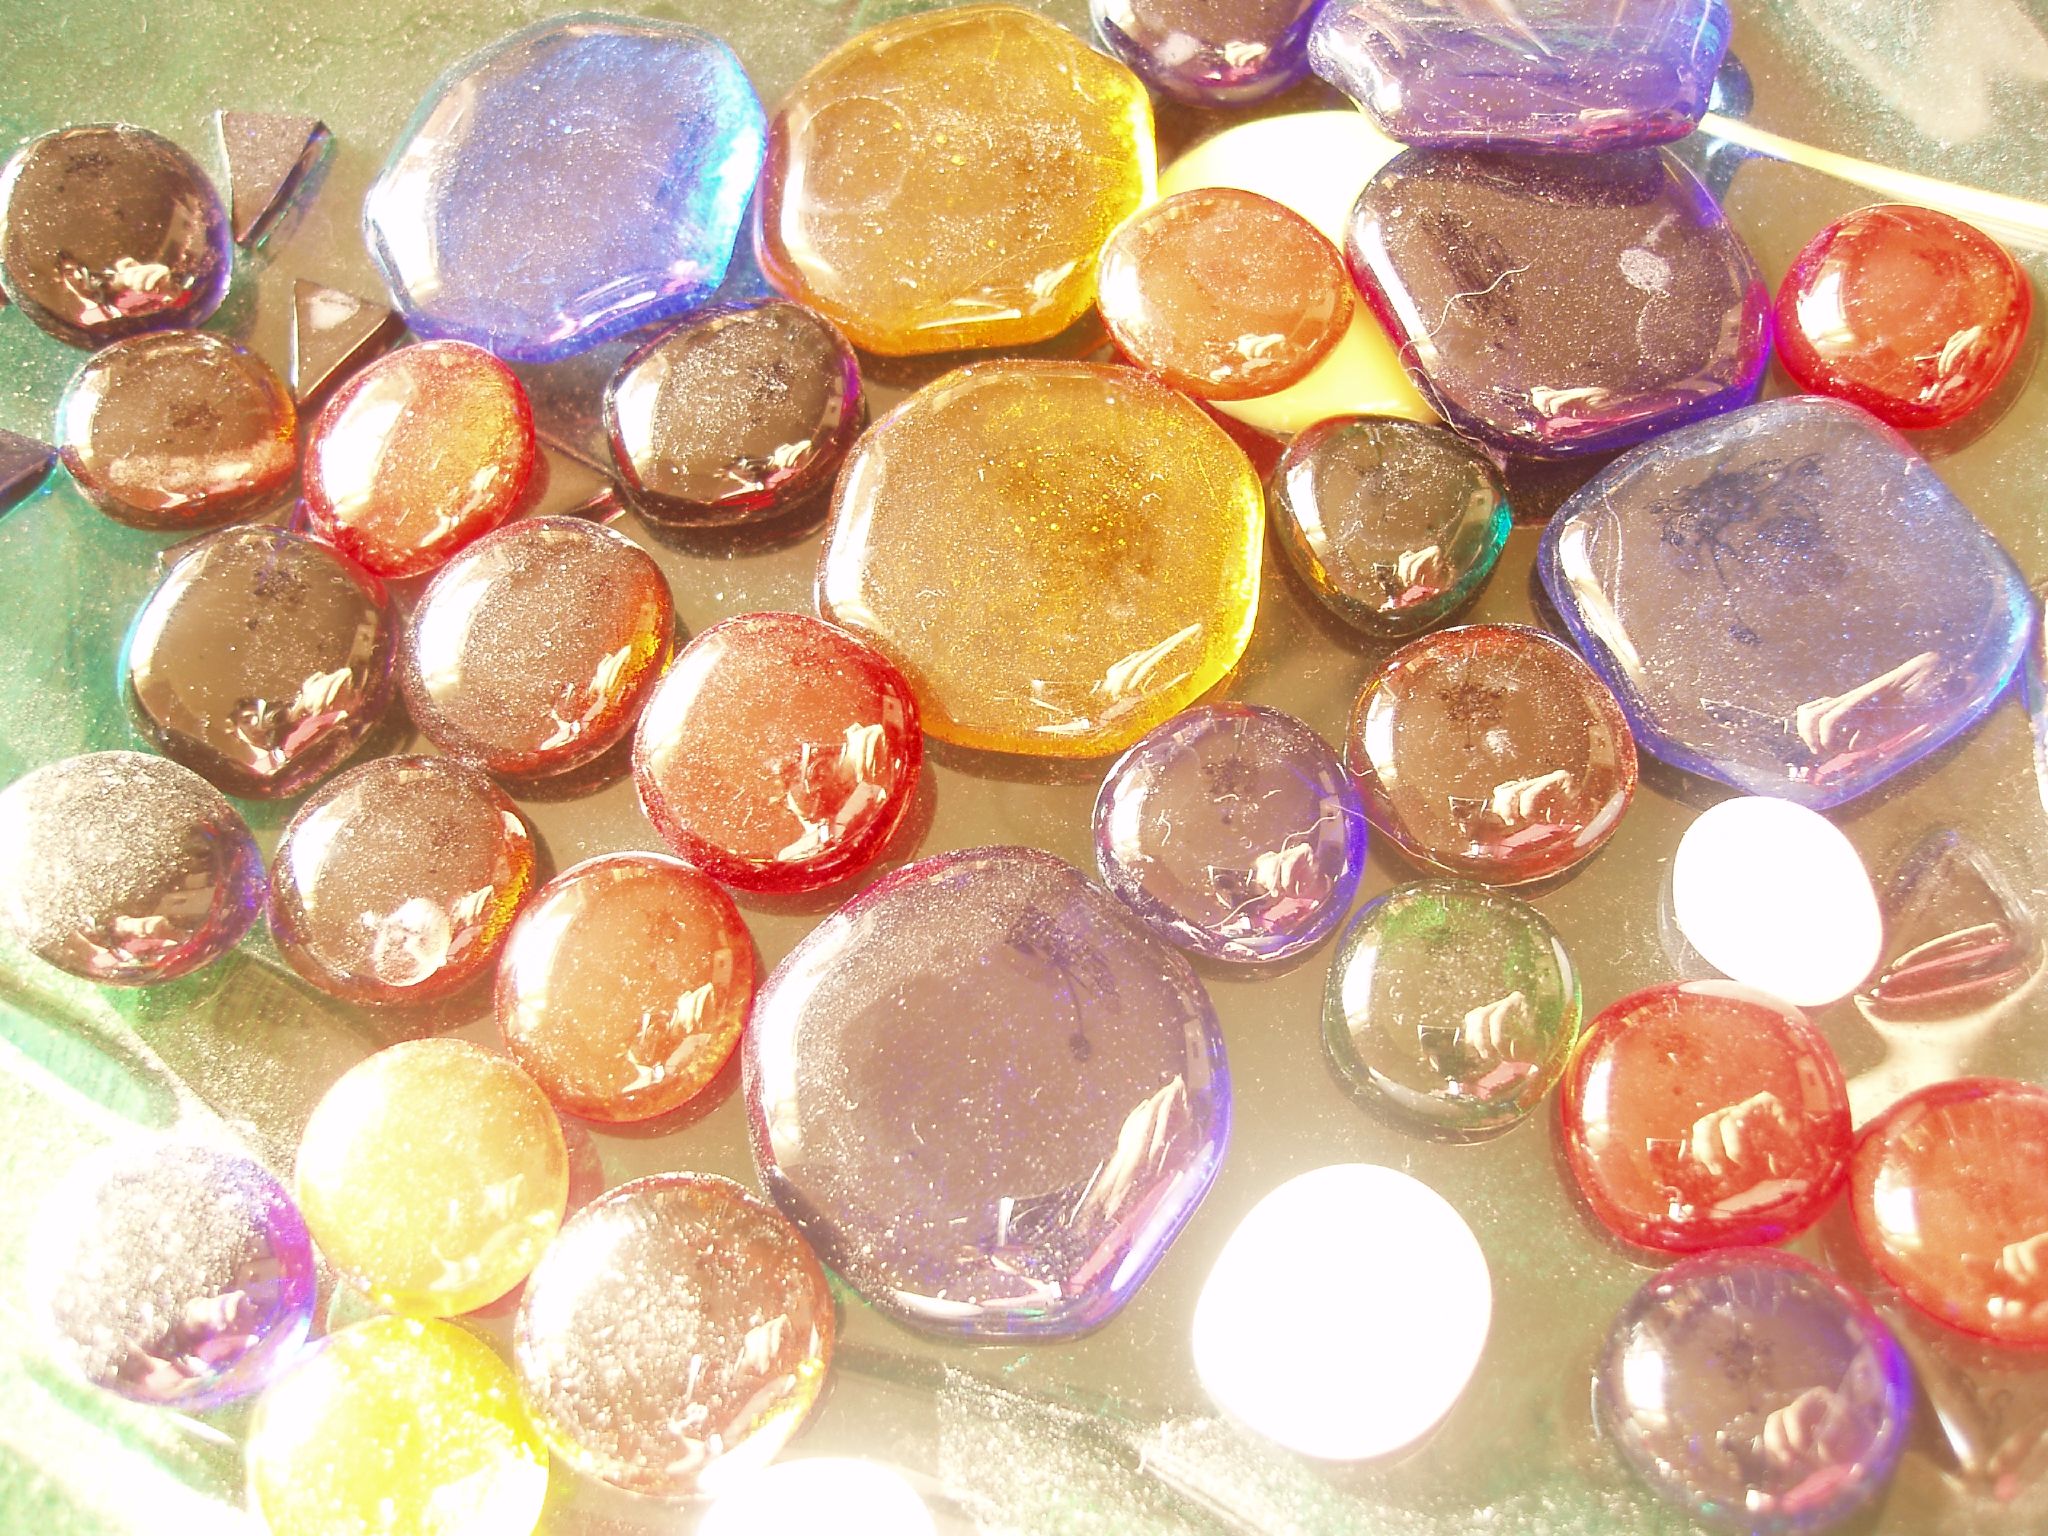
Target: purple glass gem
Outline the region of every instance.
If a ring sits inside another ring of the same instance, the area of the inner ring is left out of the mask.
[[[1200,108],[1237,106],[1275,94],[1307,77],[1309,66],[1306,46],[1321,0],[1090,0],[1091,16],[1104,46],[1157,91]]]
[[[1394,140],[1422,146],[1595,152],[1668,141],[1688,134],[1706,110],[1714,76],[1729,43],[1731,20],[1726,0],[1350,0],[1334,0],[1319,15],[1308,46],[1313,71],[1359,102]]]
[[[1613,450],[1754,399],[1768,358],[1768,293],[1750,254],[1701,182],[1669,153],[1646,149],[1592,157],[1481,154],[1413,149],[1396,156],[1364,189],[1351,217],[1347,252],[1355,282],[1395,341],[1410,376],[1455,429],[1504,454],[1551,459]]]
[[[1098,867],[1108,889],[1168,940],[1216,960],[1255,963],[1280,960],[1312,948],[1336,927],[1354,898],[1366,858],[1367,830],[1358,789],[1334,749],[1294,716],[1263,706],[1223,703],[1189,709],[1146,735],[1113,764],[1097,797],[1093,821]]]
[[[1223,1041],[1203,985],[1184,960],[1071,865],[1031,848],[993,847],[947,853],[909,865],[864,890],[800,941],[757,995],[743,1051],[755,1159],[765,1187],[835,1271],[877,1307],[930,1332],[977,1337],[1067,1337],[1103,1323],[1128,1300],[1201,1201],[1218,1169],[1227,1139],[1230,1099]]]
[[[1656,1492],[1709,1528],[1755,1536],[1817,1531],[1849,1516],[1883,1491],[1907,1435],[1912,1387],[1904,1354],[1873,1308],[1846,1285],[1803,1259],[1772,1249],[1731,1249],[1680,1262],[1652,1277],[1625,1306],[1613,1326],[1595,1376],[1595,1409],[1602,1428],[1627,1462]]]
[[[308,1230],[279,1180],[247,1157],[199,1145],[150,1139],[116,1145],[83,1161],[56,1189],[29,1237],[28,1268],[32,1301],[54,1354],[91,1383],[137,1401],[195,1411],[259,1391],[289,1363],[307,1335],[315,1304],[316,1274]]]
[[[2008,684],[2026,648],[2033,604],[2015,563],[1899,434],[1846,401],[1787,396],[1677,431],[1616,460],[1570,498],[1550,522],[1538,559],[1542,580],[1579,648],[1619,699],[1640,746],[1676,768],[1825,811],[1865,793],[1974,724]]]

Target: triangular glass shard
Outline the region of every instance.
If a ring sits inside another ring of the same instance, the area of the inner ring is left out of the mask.
[[[390,346],[403,331],[403,322],[391,310],[343,291],[298,279],[294,284],[294,312],[290,378],[294,396],[302,406],[364,362]]]
[[[1953,1023],[1981,1015],[2025,986],[2042,969],[2043,947],[2038,927],[1997,866],[1959,831],[1943,829],[1929,833],[1901,863],[1884,890],[1883,905],[1887,942],[1884,962],[1857,998],[1864,1012],[1879,1023]]]
[[[216,112],[217,129],[228,170],[231,224],[234,241],[245,248],[254,247],[272,227],[318,163],[332,138],[327,127],[317,118],[283,114],[247,113],[222,110]]]
[[[55,458],[55,452],[48,444],[0,429],[0,514],[10,510],[38,486],[47,475]]]

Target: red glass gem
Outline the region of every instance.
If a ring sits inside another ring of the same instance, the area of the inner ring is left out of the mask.
[[[1853,212],[1822,231],[1797,257],[1777,295],[1778,352],[1788,372],[1806,389],[1852,401],[1898,428],[1921,429],[1946,426],[1973,410],[1996,388],[2017,355],[2031,315],[2031,290],[2025,274],[2003,247],[1976,228],[1943,212],[1895,203]]]
[[[1851,1173],[1852,1210],[1859,1241],[1874,1265],[1911,1303],[1951,1327],[2007,1345],[2048,1348],[2048,1087],[2011,1080],[1976,1078],[1940,1082],[1905,1097],[1867,1126],[1855,1150]]]
[[[1604,1225],[1632,1243],[1673,1252],[1778,1242],[1806,1228],[1823,1212],[1844,1179],[1853,1142],[1845,1081],[1826,1038],[1796,1009],[1760,992],[1721,980],[1665,984],[1632,994],[1606,1008],[1583,1037],[1562,1086],[1561,1109],[1566,1157],[1589,1206]]]
[[[666,843],[689,862],[740,890],[787,893],[815,889],[856,873],[881,852],[913,799],[924,755],[918,713],[908,682],[890,661],[854,635],[803,614],[766,612],[739,616],[708,628],[682,651],[646,706],[635,741],[635,773],[642,809]]]

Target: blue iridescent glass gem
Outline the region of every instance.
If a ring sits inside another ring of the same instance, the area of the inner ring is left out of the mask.
[[[683,25],[591,14],[553,19],[514,33],[454,66],[428,94],[365,200],[367,244],[411,330],[424,337],[470,340],[514,362],[547,362],[695,308],[717,288],[727,269],[763,154],[764,116],[758,97],[734,54],[715,36]]]

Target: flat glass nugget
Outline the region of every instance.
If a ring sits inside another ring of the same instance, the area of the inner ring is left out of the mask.
[[[1224,703],[1196,706],[1153,730],[1111,767],[1096,800],[1093,822],[1098,869],[1108,889],[1168,940],[1213,959],[1256,964],[1306,952],[1333,931],[1348,910],[1363,871],[1368,835],[1358,793],[1336,752],[1303,721],[1264,706]]]
[[[479,772],[445,758],[395,757],[374,760],[341,774],[309,797],[280,837],[271,872],[268,915],[273,938],[293,969],[323,991],[359,1004],[423,1004],[450,996],[490,972],[513,918],[533,887],[536,855],[533,836],[513,803]]]
[[[1397,418],[1350,416],[1321,421],[1293,438],[1271,475],[1267,504],[1274,539],[1294,570],[1332,613],[1364,634],[1410,636],[1441,622],[1472,599],[1494,567],[1511,529],[1511,512],[1500,472],[1492,460],[1450,431]]]
[[[114,750],[77,756],[39,767],[0,791],[0,923],[38,958],[87,980],[114,985],[142,985],[174,979],[208,964],[237,943],[253,922],[262,898],[263,872],[255,841],[235,808],[200,776],[165,758]]]
[[[70,127],[41,135],[20,147],[0,170],[0,289],[34,324],[72,346],[91,348],[143,332],[196,327],[213,314],[226,294],[232,263],[228,214],[215,190],[194,160],[174,143],[144,129],[119,124]]]
[[[355,369],[391,346],[404,331],[403,321],[389,309],[344,291],[299,279],[293,283],[293,309],[289,374],[294,397],[304,407],[350,375]]]
[[[2025,337],[2032,309],[2031,283],[2011,255],[1992,238],[1959,219],[1931,209],[1895,204],[1864,208],[1829,225],[1799,253],[1778,292],[1776,314],[1778,353],[1790,375],[1806,390],[1850,400],[1898,429],[1937,428],[1955,422],[1980,405],[2007,375]]]
[[[385,1310],[420,1316],[455,1316],[497,1299],[525,1278],[563,1221],[568,1189],[567,1155],[560,1124],[541,1089],[514,1063],[461,1039],[441,1037],[404,1042],[375,1053],[344,1073],[318,1102],[302,1134],[294,1172],[299,1205],[322,1254],[340,1274]]]
[[[1559,1099],[1565,1157],[1589,1206],[1602,1224],[1631,1243],[1674,1252],[1780,1242],[1811,1226],[1843,1186],[1852,1146],[1849,1103],[1842,1073],[1826,1038],[1798,1010],[1768,995],[1729,981],[1692,981],[1655,986],[1617,1001],[1593,1020],[1572,1058]]]
[[[1096,257],[1109,234],[1152,195],[1156,159],[1150,101],[1139,79],[1051,20],[1013,5],[977,4],[906,16],[859,34],[810,69],[771,121],[758,208],[757,245],[762,269],[778,290],[819,310],[861,348],[886,355],[1014,346],[1051,337],[1084,315],[1094,296]]]
[[[555,1454],[580,1473],[638,1493],[671,1498],[721,1493],[767,1465],[808,1418],[827,1382],[835,1331],[833,1296],[817,1259],[794,1226],[776,1210],[729,1180],[703,1174],[669,1173],[636,1180],[609,1191],[576,1214],[536,1270],[520,1305],[515,1331],[514,1364],[542,1434]]]
[[[1333,956],[1323,1009],[1325,1047],[1341,1078],[1362,1102],[1419,1129],[1450,1137],[1478,1137],[1502,1131],[1534,1111],[1565,1070],[1582,1018],[1578,976],[1557,933],[1532,906],[1504,894],[1461,881],[1428,881],[1397,887],[1361,909]]]
[[[1882,890],[1884,958],[1876,973],[1857,992],[1858,1005],[1868,1019],[1885,1024],[1940,1024],[1981,1017],[2025,988],[2042,970],[2044,955],[2040,926],[1997,863],[1960,831],[1944,828],[1929,833],[1903,859]]]
[[[1223,1157],[1231,1098],[1221,1036],[1205,991],[1189,963],[1074,868],[1048,854],[1015,847],[966,850],[919,861],[869,886],[805,937],[764,984],[747,1031],[743,1059],[755,1158],[765,1186],[833,1270],[878,1308],[931,1333],[979,1338],[1066,1338],[1105,1322],[1126,1303],[1201,1201]]]
[[[512,1372],[486,1342],[458,1326],[379,1316],[331,1334],[260,1402],[250,1427],[245,1455],[251,1508],[270,1536],[443,1536],[488,1531],[494,1536],[528,1536],[539,1522],[548,1484],[548,1456],[526,1413]]]
[[[535,23],[458,62],[430,90],[365,199],[364,222],[369,249],[410,328],[421,336],[471,341],[513,362],[545,362],[688,312],[712,293],[724,277],[762,158],[763,108],[735,55],[717,37],[689,26],[587,13]]]
[[[1674,767],[1824,811],[1863,794],[1972,725],[2004,688],[2022,657],[2033,607],[2024,581],[2005,552],[1900,436],[1851,404],[1809,396],[1773,400],[1673,433],[1614,462],[1568,500],[1548,526],[1538,563],[1544,584],[1579,647],[1619,697],[1642,746]],[[1826,643],[1816,641],[1816,615],[1827,614]]]
[[[316,418],[308,443],[303,493],[307,524],[314,533],[382,577],[406,577],[432,570],[461,548],[506,520],[526,490],[537,458],[533,420],[524,389],[508,368],[487,352],[461,342],[431,342],[404,347],[372,362],[341,387]]]
[[[401,657],[400,680],[415,724],[446,754],[496,774],[531,779],[586,764],[627,735],[671,652],[675,623],[668,581],[650,556],[623,535],[580,518],[523,518],[472,544],[443,566],[419,598]]]
[[[187,545],[141,608],[126,638],[121,661],[127,699],[140,726],[158,748],[232,794],[260,798],[286,797],[304,790],[348,758],[382,717],[394,693],[393,666],[399,623],[380,582],[322,543],[268,526],[222,530]]]
[[[1413,149],[1393,160],[1366,186],[1352,215],[1346,247],[1355,282],[1397,345],[1414,382],[1453,427],[1505,455],[1551,458],[1611,451],[1754,400],[1768,359],[1768,294],[1754,261],[1712,197],[1683,164],[1662,151],[1639,150],[1599,156],[1486,155]]]
[[[916,794],[924,756],[917,703],[903,674],[865,640],[803,614],[761,613],[736,616],[706,629],[681,652],[651,695],[635,734],[634,771],[641,807],[665,843],[695,867],[738,889],[774,893],[813,890],[858,873],[878,856],[901,824]]]
[[[1263,99],[1297,83],[1308,75],[1307,43],[1319,0],[1090,0],[1091,17],[1103,44],[1156,90],[1195,107],[1232,107]]]
[[[309,1333],[318,1281],[308,1230],[282,1185],[258,1162],[211,1147],[150,1139],[117,1144],[84,1160],[56,1187],[29,1235],[25,1256],[30,1299],[54,1354],[86,1380],[135,1401],[202,1411],[260,1390],[292,1360]]]
[[[170,532],[192,532],[265,512],[284,498],[298,469],[297,412],[282,379],[256,353],[211,333],[175,332],[134,335],[97,351],[69,382],[58,404],[56,443],[61,459],[86,498],[107,515],[132,526]]]
[[[1261,487],[1242,451],[1193,402],[1130,369],[1078,363],[1000,361],[959,368],[916,393],[862,437],[840,475],[821,561],[817,599],[823,616],[871,639],[909,677],[928,733],[966,747],[1081,758],[1119,751],[1220,681],[1241,656],[1254,624],[1263,539]]]
[[[1559,874],[1590,856],[1616,829],[1634,794],[1638,768],[1628,725],[1605,686],[1569,649],[1538,630],[1490,623],[1442,631],[1408,643],[1386,659],[1360,692],[1346,732],[1345,761],[1359,781],[1369,822],[1415,863],[1497,886],[1513,886]]]
[[[1798,1536],[1830,1528],[1865,1508],[1883,1493],[1909,1435],[1914,1390],[1906,1356],[1867,1301],[1835,1277],[1794,1255],[1768,1250],[1745,1250],[1689,1258],[1650,1278],[1617,1316],[1596,1369],[1594,1403],[1599,1425],[1626,1463],[1659,1495],[1710,1530],[1753,1536]]]

